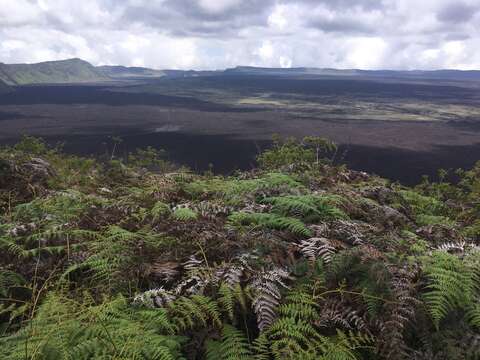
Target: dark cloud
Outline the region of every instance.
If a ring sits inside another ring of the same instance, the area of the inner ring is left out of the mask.
[[[189,18],[214,22],[217,21],[233,20],[239,18],[239,17],[252,16],[256,17],[263,14],[270,9],[275,4],[275,0],[264,0],[260,1],[254,0],[244,0],[232,1],[229,5],[223,6],[214,5],[216,0],[209,0],[205,2],[194,0],[167,0],[163,5],[164,7],[173,9]]]
[[[356,33],[357,34],[374,34],[376,30],[375,26],[355,19],[346,17],[348,18],[320,18],[314,19],[308,22],[308,26],[318,29],[325,32],[330,32],[348,34]]]
[[[311,6],[315,6],[322,5],[328,7],[332,9],[344,9],[359,8],[367,11],[384,9],[386,7],[384,1],[380,0],[299,0],[298,3],[307,4]],[[291,1],[285,0],[284,3],[291,3]]]
[[[219,37],[232,36],[235,31],[253,26],[267,26],[268,15],[275,4],[275,0],[247,0],[227,1],[225,6],[214,5],[222,2],[217,0],[167,0],[158,5],[151,1],[146,0],[141,3],[137,2],[132,6],[125,6],[121,20],[155,27],[173,35],[182,36],[210,36],[214,34]]]
[[[453,2],[448,4],[441,9],[437,12],[437,19],[443,22],[452,23],[462,23],[466,22],[470,20],[474,17],[475,13],[480,10],[480,4],[472,5],[460,2]]]
[[[214,35],[220,37],[233,36],[235,31],[254,26],[264,27],[268,25],[268,17],[276,5],[286,5],[297,4],[313,8],[323,6],[334,11],[355,8],[366,11],[378,10],[384,8],[383,2],[378,0],[300,0],[296,1],[286,0],[245,0],[231,1],[231,6],[220,7],[214,12],[206,6],[202,6],[202,2],[206,4],[222,3],[222,0],[209,0],[204,2],[200,0],[167,0],[157,5],[153,1],[145,0],[141,2],[136,1],[134,5],[126,6],[123,10],[123,16],[121,20],[153,26],[177,36],[210,36]],[[311,20],[306,24],[326,31],[337,32],[344,30],[348,32],[370,33],[372,27],[358,20],[341,17],[337,19],[321,19]]]

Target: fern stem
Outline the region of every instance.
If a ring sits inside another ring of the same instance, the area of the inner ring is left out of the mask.
[[[114,350],[116,354],[118,354],[118,350],[114,341],[108,329],[101,318],[94,312],[90,311],[90,309],[87,310],[92,313],[99,322],[103,329],[104,329],[107,336],[109,342],[111,343]]]
[[[362,292],[358,292],[345,290],[341,289],[334,289],[336,290],[331,290],[325,291],[317,295],[313,295],[314,299],[321,298],[322,298],[326,295],[330,294],[339,293],[340,295],[345,294],[356,295],[372,299],[379,300],[387,304],[401,304],[400,302],[388,300],[383,298],[371,295],[366,294]]]
[[[199,242],[197,240],[197,245],[199,246],[200,250],[205,261],[205,263],[208,269],[211,270],[211,269],[208,262],[206,254],[203,248]]]
[[[14,302],[26,304],[30,302],[27,301],[23,301],[18,299],[10,298],[0,298],[0,301],[3,301]]]

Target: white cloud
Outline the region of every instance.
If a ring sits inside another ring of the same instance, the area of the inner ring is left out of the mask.
[[[382,38],[374,37],[361,37],[349,41],[349,50],[346,63],[349,64],[349,67],[364,69],[369,68],[378,69],[376,68],[381,68],[384,63],[384,55],[387,48],[387,44]]]
[[[421,69],[444,68],[480,68],[480,3],[476,0],[264,0],[124,0],[84,0],[78,3],[67,0],[0,0],[0,62],[15,63],[79,57],[96,64],[139,65],[160,68],[183,68],[216,69],[241,65],[284,67],[306,66],[311,67]]]
[[[262,44],[258,49],[254,51],[254,55],[257,55],[260,59],[262,63],[268,63],[273,57],[274,53],[274,49],[270,41],[266,41],[262,43]]]
[[[280,5],[280,6],[275,7],[274,11],[270,14],[268,18],[268,22],[269,26],[282,30],[286,28],[288,24],[288,19],[289,17],[287,11],[288,11],[288,7],[284,5]]]
[[[293,63],[291,59],[287,57],[281,56],[280,55],[279,61],[280,67],[283,68],[291,68]]]
[[[26,0],[0,0],[0,28],[19,26],[28,24],[30,22],[38,20],[41,15],[41,9],[36,5]]]

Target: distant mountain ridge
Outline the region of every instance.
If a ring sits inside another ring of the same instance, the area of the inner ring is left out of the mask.
[[[317,68],[300,67],[296,68],[269,68],[245,66],[238,66],[234,68],[226,69],[223,73],[231,75],[275,75],[279,76],[300,75],[333,76],[343,76],[350,77],[355,76],[378,77],[391,77],[414,78],[439,79],[480,80],[480,70],[453,70],[449,69],[431,70],[371,70],[349,69]]]
[[[40,83],[67,83],[104,81],[109,79],[100,70],[89,63],[83,60],[75,58],[66,60],[45,62],[33,64],[6,64],[0,63],[0,80],[9,85],[37,84]]]
[[[466,80],[480,81],[480,70],[465,70],[413,70],[409,71],[399,70],[370,70],[348,69],[316,68],[303,67],[293,68],[269,68],[246,66],[239,66],[225,70],[209,71],[183,70],[160,70],[142,67],[110,66],[112,65],[94,66],[83,60],[76,58],[65,60],[44,62],[35,64],[6,64],[0,63],[0,89],[5,87],[1,82],[10,85],[17,85],[47,83],[65,83],[98,82],[117,80],[159,78],[177,78],[211,76],[263,76],[336,77],[387,78],[420,79]]]

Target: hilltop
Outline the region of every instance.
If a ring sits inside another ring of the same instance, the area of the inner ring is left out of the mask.
[[[68,59],[68,60],[44,62],[35,64],[6,64],[0,63],[0,80],[10,85],[34,84],[43,83],[67,83],[90,82],[103,81],[108,79],[103,73],[89,63],[80,59]]]
[[[151,69],[142,67],[136,67],[114,66],[110,66],[104,65],[106,66],[100,66],[96,68],[107,77],[114,78],[151,78],[149,77],[156,78],[161,77],[166,75],[164,71],[160,70]]]
[[[439,184],[426,180],[412,189],[375,176],[334,165],[328,160],[336,146],[325,139],[308,137],[301,142],[276,138],[274,146],[258,156],[258,169],[226,177],[207,172],[198,175],[165,162],[160,153],[150,148],[134,152],[122,159],[116,158],[114,147],[103,161],[66,155],[36,139],[26,138],[16,146],[0,150],[0,318],[2,359],[239,359],[314,360],[478,359],[480,355],[480,255],[480,163],[470,171],[457,171],[460,183],[448,183],[448,173],[441,171]]]

